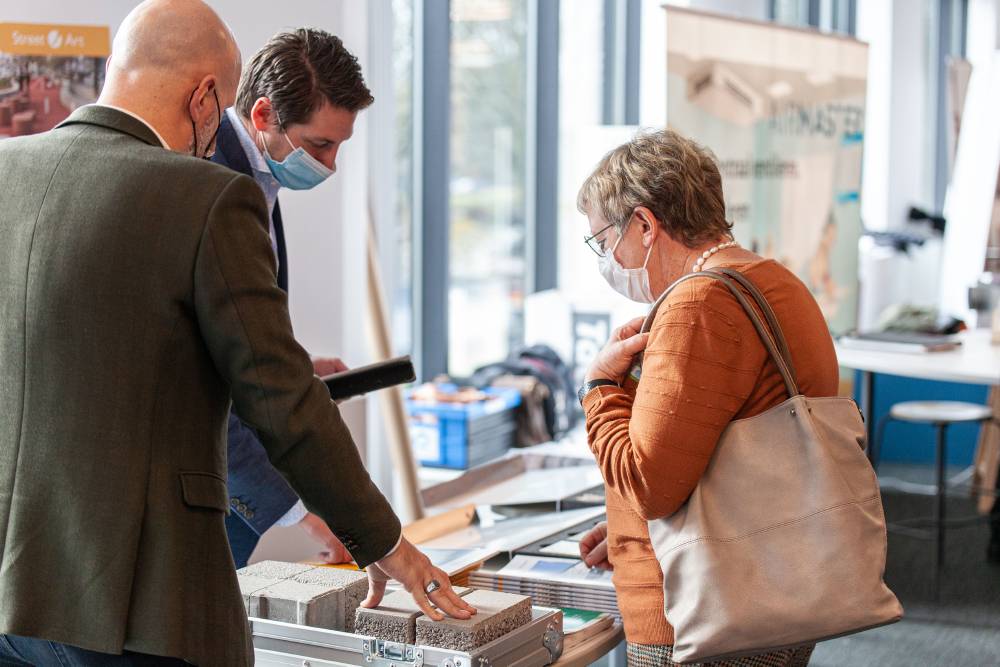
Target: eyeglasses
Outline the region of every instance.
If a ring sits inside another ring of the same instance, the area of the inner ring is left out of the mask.
[[[612,222],[596,233],[590,236],[585,236],[584,240],[588,247],[599,257],[604,257],[607,251],[605,247],[606,238],[596,239],[603,236],[611,228],[615,226]]]

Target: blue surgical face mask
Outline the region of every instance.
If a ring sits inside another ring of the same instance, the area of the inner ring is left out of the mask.
[[[335,173],[333,169],[328,168],[304,150],[301,146],[296,148],[285,133],[283,135],[293,151],[284,159],[280,162],[274,160],[269,154],[266,143],[262,134],[261,143],[264,148],[264,157],[272,174],[281,185],[293,190],[304,190],[314,188]]]

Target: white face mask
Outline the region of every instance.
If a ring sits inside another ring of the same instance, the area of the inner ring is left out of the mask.
[[[622,233],[611,250],[598,259],[601,274],[613,289],[624,296],[636,302],[651,304],[655,300],[650,287],[648,271],[646,267],[648,263],[652,248],[651,244],[642,267],[631,269],[624,268],[614,255],[615,250],[620,243],[623,237]]]

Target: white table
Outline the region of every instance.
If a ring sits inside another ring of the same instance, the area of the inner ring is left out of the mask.
[[[994,386],[1000,385],[1000,346],[992,346],[990,330],[972,330],[961,334],[962,345],[957,349],[943,352],[905,353],[854,349],[837,344],[836,350],[840,366],[862,372],[861,405],[865,417],[868,434],[868,454],[874,466],[875,451],[876,423],[874,412],[874,373],[882,373],[919,379]],[[943,430],[938,433],[937,480],[932,489],[936,497],[935,528],[933,536],[937,541],[935,575],[935,586],[938,587],[944,560],[945,498],[946,486]],[[912,535],[912,531],[890,525],[890,529],[903,530]]]
[[[995,386],[1000,385],[1000,346],[990,345],[990,330],[973,330],[961,334],[962,345],[956,350],[942,352],[912,353],[891,352],[855,349],[836,344],[836,353],[841,367],[857,370],[862,372],[861,405],[867,424],[870,450],[873,442],[875,421],[873,412],[874,404],[874,374],[881,373],[920,379]]]

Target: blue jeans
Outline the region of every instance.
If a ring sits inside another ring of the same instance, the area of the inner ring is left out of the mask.
[[[127,651],[121,655],[104,654],[44,640],[10,635],[0,635],[0,667],[40,667],[44,666],[73,667],[168,667],[187,665],[189,664],[179,659],[132,653]]]

